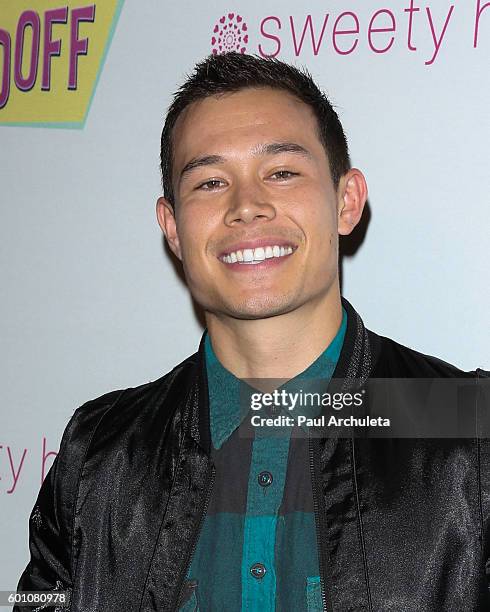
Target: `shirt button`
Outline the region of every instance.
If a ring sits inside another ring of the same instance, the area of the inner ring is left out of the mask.
[[[273,478],[272,474],[268,471],[263,471],[259,473],[258,478],[258,483],[263,487],[268,487],[273,482]]]
[[[250,571],[253,577],[257,579],[261,579],[265,576],[266,572],[266,570],[265,566],[261,563],[255,563],[255,564],[251,566]]]

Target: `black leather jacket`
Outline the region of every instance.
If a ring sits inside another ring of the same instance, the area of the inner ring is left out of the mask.
[[[202,341],[199,351],[160,379],[138,387],[112,392],[78,407],[65,429],[58,455],[42,486],[30,520],[30,561],[21,577],[17,590],[70,590],[72,612],[177,611],[179,596],[209,495],[215,467],[211,463],[206,383]],[[324,610],[339,612],[459,612],[490,609],[486,572],[489,562],[490,472],[490,445],[488,439],[310,439],[310,455],[317,526]],[[348,316],[346,336],[334,378],[447,377],[479,377],[484,371],[465,373],[433,357],[426,356],[366,330],[357,312],[343,299]],[[14,610],[33,610],[18,605]]]

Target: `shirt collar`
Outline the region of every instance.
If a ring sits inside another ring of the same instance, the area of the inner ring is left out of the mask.
[[[204,344],[206,371],[208,381],[211,436],[213,447],[218,450],[244,419],[248,411],[241,408],[240,395],[240,387],[241,381],[223,366],[218,359],[214,351],[206,329]],[[342,321],[336,335],[330,344],[316,360],[307,368],[285,384],[290,385],[301,379],[313,379],[318,378],[327,379],[331,378],[340,355],[345,335],[347,324],[347,313],[342,307]]]

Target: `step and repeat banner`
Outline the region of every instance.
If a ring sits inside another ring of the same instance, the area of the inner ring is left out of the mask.
[[[490,139],[489,112],[490,2],[479,0],[313,0],[305,4],[287,0],[228,2],[105,0],[101,1],[3,0],[0,4],[0,168],[2,299],[2,349],[0,421],[0,589],[14,589],[28,558],[28,520],[37,492],[56,455],[64,426],[77,406],[109,390],[137,385],[159,377],[197,348],[202,329],[187,292],[165,246],[155,219],[155,200],[161,193],[159,170],[159,139],[165,113],[172,95],[197,61],[209,54],[235,51],[274,57],[307,68],[335,105],[348,136],[353,164],[364,171],[369,185],[369,202],[361,228],[346,249],[341,263],[343,293],[362,315],[368,327],[423,352],[436,355],[464,369],[489,368],[489,162],[487,150]]]

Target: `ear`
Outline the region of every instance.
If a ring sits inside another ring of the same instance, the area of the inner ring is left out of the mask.
[[[180,243],[177,231],[175,215],[173,208],[169,201],[162,196],[158,198],[156,205],[156,214],[159,225],[163,232],[170,248],[173,253],[177,256],[179,260],[182,260],[182,256],[181,252]]]
[[[360,221],[368,193],[366,180],[362,172],[356,168],[351,168],[347,173],[342,176],[339,182],[338,192],[338,233],[342,235],[349,235]]]

